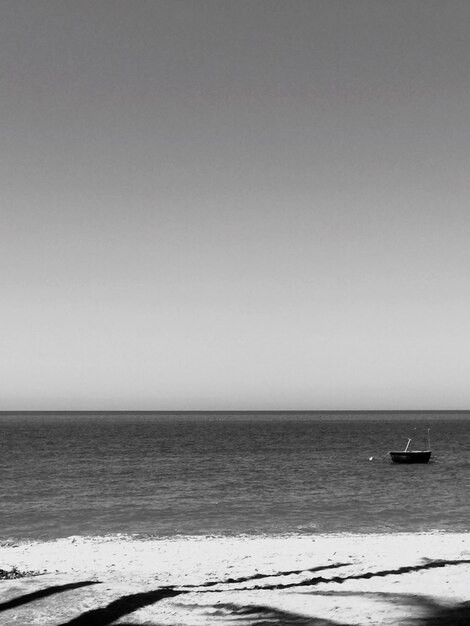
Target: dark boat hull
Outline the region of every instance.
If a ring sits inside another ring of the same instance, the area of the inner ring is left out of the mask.
[[[431,455],[431,451],[390,451],[391,460],[395,463],[428,463],[430,459]]]

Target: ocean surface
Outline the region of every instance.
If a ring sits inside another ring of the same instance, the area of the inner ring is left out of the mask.
[[[182,535],[205,535],[417,532],[470,531],[470,414],[420,413],[183,414],[38,414],[0,414],[0,539],[51,539],[73,535],[102,536],[120,533],[148,537],[172,537]],[[433,458],[428,465],[393,465],[385,455],[389,449],[403,449],[409,437],[415,435],[414,449],[424,448],[427,428],[431,428]]]

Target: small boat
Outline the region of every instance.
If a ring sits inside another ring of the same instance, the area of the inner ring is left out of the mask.
[[[430,433],[430,429],[428,429],[428,450],[409,450],[409,446],[412,439],[413,438],[409,438],[405,450],[401,451],[391,451],[389,452],[392,462],[397,463],[428,463],[431,457]]]

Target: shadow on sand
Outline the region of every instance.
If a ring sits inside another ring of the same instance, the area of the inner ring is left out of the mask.
[[[397,575],[429,569],[445,567],[451,565],[466,564],[470,564],[470,559],[464,560],[442,560],[430,561],[422,565],[410,566],[406,566],[394,569],[369,572],[362,574],[344,576],[324,577],[314,577],[298,582],[292,582],[250,586],[250,590],[274,590],[316,585],[322,583],[335,583],[340,584],[346,581],[351,580],[369,579],[375,577],[384,577],[390,575]],[[232,588],[229,590],[236,591],[241,591],[246,588]],[[216,592],[219,590],[205,590],[206,593]]]
[[[27,594],[21,596],[5,602],[0,603],[0,611],[4,611],[10,609],[15,608],[24,604],[44,598],[52,595],[87,586],[98,584],[98,581],[80,581],[82,582],[71,583],[49,587],[44,589]]]
[[[280,610],[269,606],[255,605],[248,607],[235,604],[218,604],[216,611],[211,613],[212,619],[217,616],[221,618],[221,625],[225,618],[235,625],[240,626],[350,626],[346,621],[336,621],[315,617],[309,617],[294,613]],[[427,596],[406,596],[402,594],[388,594],[370,593],[350,593],[357,597],[369,597],[388,601],[394,604],[400,603],[423,613],[424,617],[413,617],[397,622],[402,626],[468,626],[470,622],[470,602],[465,602],[450,607],[440,605]],[[342,596],[341,592],[330,592],[333,597]]]
[[[331,564],[333,565],[271,574],[256,574],[252,576],[205,583],[197,587],[163,587],[145,592],[123,596],[103,607],[87,611],[60,626],[107,626],[119,619],[139,609],[156,603],[164,599],[184,594],[220,593],[221,589],[208,589],[207,587],[218,584],[228,585],[276,576],[280,576],[340,567],[348,564]],[[462,626],[470,624],[470,602],[459,603],[452,606],[442,605],[429,596],[363,592],[344,592],[339,591],[310,591],[311,595],[338,597],[352,596],[376,599],[416,609],[425,617],[415,617],[399,624],[416,626]],[[235,624],[244,626],[349,626],[344,622],[338,622],[315,617],[307,617],[299,614],[261,605],[254,606],[232,603],[223,604],[215,603],[211,608],[211,618],[228,619]],[[375,571],[355,575],[327,577],[319,576],[296,582],[256,585],[248,590],[265,590],[292,589],[310,587],[323,583],[342,583],[349,580],[367,579],[379,576],[399,575],[424,570],[462,564],[470,564],[470,559],[464,560],[442,560],[430,561],[421,565],[406,566],[395,569]],[[51,595],[78,588],[96,584],[96,581],[84,581],[43,589],[0,604],[0,610],[4,611]],[[246,591],[248,588],[228,586],[224,591]],[[184,610],[201,609],[201,604],[185,605]],[[121,622],[119,626],[127,626]]]
[[[368,592],[314,591],[311,595],[318,596],[329,596],[333,598],[346,597],[357,597],[374,599],[378,599],[413,609],[419,609],[423,616],[421,617],[411,617],[404,621],[400,621],[400,626],[462,626],[470,624],[470,602],[457,603],[451,606],[438,603],[431,596],[406,594],[400,593]]]
[[[301,574],[307,572],[314,572],[333,569],[351,565],[351,563],[339,563],[335,564],[332,564],[305,569],[286,571],[280,571],[272,573],[259,573],[249,576],[234,578],[229,578],[222,581],[211,581],[197,585],[185,585],[183,586],[185,590],[190,589],[200,589],[223,584],[232,584],[252,581],[254,580]]]
[[[229,620],[232,624],[239,626],[345,626],[349,626],[343,622],[338,622],[317,617],[306,616],[292,612],[282,610],[268,606],[258,605],[245,606],[234,604],[217,604],[215,611],[211,612],[211,618],[220,618],[222,624],[224,624],[224,618]]]
[[[335,597],[346,596],[366,597],[388,601],[395,604],[399,602],[403,605],[419,609],[424,616],[419,618],[410,618],[406,623],[410,626],[468,626],[470,622],[470,602],[459,603],[452,606],[444,606],[427,596],[419,596],[404,594],[396,594],[334,591],[322,592],[313,591],[311,594]],[[232,604],[217,604],[216,614],[234,619],[241,626],[258,626],[262,625],[289,626],[349,626],[344,622],[337,622],[314,617],[307,617],[297,614],[278,610],[268,606],[247,606]],[[405,566],[395,569],[375,571],[355,575],[327,577],[318,577],[296,582],[250,586],[250,590],[267,590],[290,589],[315,586],[321,583],[335,583],[340,584],[346,581],[398,575],[425,570],[470,563],[469,559],[462,560],[442,560],[430,561],[421,565]],[[229,587],[229,591],[241,591],[247,589]],[[213,593],[218,591],[204,588],[203,593]],[[399,622],[404,626],[405,622]]]
[[[180,595],[182,592],[169,587],[130,595],[122,597],[110,603],[105,607],[88,611],[73,619],[61,625],[64,626],[106,626],[111,624],[118,619],[135,611],[146,606],[153,604],[163,599]]]

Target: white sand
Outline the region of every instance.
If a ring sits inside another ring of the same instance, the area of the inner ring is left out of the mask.
[[[452,621],[450,617],[461,603],[470,601],[470,563],[428,567],[437,561],[470,560],[470,534],[434,534],[309,536],[214,538],[188,538],[161,540],[137,540],[124,536],[105,539],[69,538],[51,542],[0,546],[0,568],[45,571],[44,575],[18,580],[0,581],[3,602],[50,587],[81,581],[100,581],[97,585],[68,590],[0,611],[0,624],[63,624],[85,612],[103,608],[124,596],[157,590],[162,586],[171,585],[185,592],[173,597],[144,601],[145,606],[134,611],[123,609],[118,623],[185,625],[212,624],[320,624],[314,617],[337,624],[406,624],[409,619],[436,619],[436,624],[467,623]],[[243,577],[248,579],[259,572],[272,577],[184,590],[184,585],[199,585],[205,582]],[[269,587],[278,583],[293,585],[282,589],[252,589],[257,586]],[[342,581],[320,582],[319,577],[327,579],[339,577]],[[410,571],[392,571],[405,567],[417,568]],[[464,615],[470,624],[470,607]],[[311,579],[312,585],[297,585]],[[321,567],[326,568],[313,572],[305,570]],[[369,573],[369,578],[353,578]],[[90,613],[89,624],[96,614]],[[298,570],[304,570],[298,574],[288,574]]]

